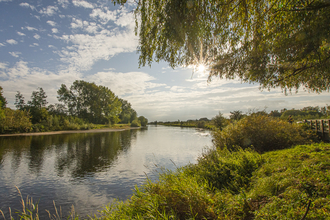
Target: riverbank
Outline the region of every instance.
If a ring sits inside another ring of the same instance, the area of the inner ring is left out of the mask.
[[[118,202],[101,210],[101,216],[95,219],[218,219],[324,219],[330,219],[330,177],[329,173],[330,167],[329,159],[330,153],[330,144],[314,144],[310,145],[299,145],[289,149],[272,151],[262,154],[249,150],[240,149],[231,152],[226,149],[222,150],[211,150],[200,157],[198,163],[181,168],[174,172],[166,171],[160,175],[158,182],[147,181],[142,187],[136,188],[132,197],[124,202]]]
[[[140,127],[123,127],[121,128],[106,128],[98,129],[80,130],[73,130],[57,131],[43,132],[25,133],[6,134],[1,134],[0,137],[13,136],[31,136],[50,135],[64,134],[81,133],[91,133],[110,132],[114,132],[127,130],[136,129],[140,129]]]

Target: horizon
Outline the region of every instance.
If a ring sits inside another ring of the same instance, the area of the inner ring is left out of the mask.
[[[220,110],[227,118],[231,111],[239,110],[245,113],[252,109],[263,110],[266,106],[268,111],[293,108],[298,109],[309,106],[325,106],[330,103],[329,91],[319,94],[306,91],[302,88],[296,93],[285,95],[279,87],[268,91],[260,90],[258,84],[243,83],[238,80],[227,80],[214,78],[211,82],[207,82],[208,72],[202,68],[196,71],[191,68],[179,67],[173,70],[166,62],[154,63],[150,66],[139,68],[137,51],[138,37],[134,35],[135,21],[132,11],[135,7],[134,1],[130,1],[123,7],[118,5],[114,6],[110,1],[102,0],[91,2],[80,0],[59,0],[52,2],[40,2],[28,1],[18,2],[11,0],[0,0],[1,24],[0,49],[1,53],[0,64],[0,85],[3,89],[9,107],[14,109],[15,95],[18,90],[22,93],[26,101],[30,99],[31,94],[39,87],[43,88],[47,95],[48,104],[59,103],[57,99],[57,91],[62,83],[69,87],[76,80],[83,80],[107,87],[119,97],[128,101],[137,112],[139,116],[145,116],[150,121],[172,121],[215,117]]]

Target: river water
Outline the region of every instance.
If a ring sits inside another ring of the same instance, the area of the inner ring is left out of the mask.
[[[196,163],[197,158],[207,146],[211,146],[211,138],[209,132],[192,128],[167,127],[163,126],[148,126],[148,128],[139,130],[130,130],[118,132],[90,133],[84,133],[53,135],[16,137],[0,137],[0,208],[5,214],[8,220],[10,206],[13,213],[17,210],[21,210],[20,198],[15,186],[19,187],[24,199],[26,196],[33,197],[34,202],[39,202],[39,213],[42,219],[48,219],[46,209],[55,214],[53,200],[58,208],[61,206],[63,217],[67,216],[73,204],[80,217],[97,214],[97,211],[115,199],[124,200],[131,196],[135,185],[139,186],[148,178],[156,182],[158,173],[163,168],[174,170],[178,167],[191,163]]]

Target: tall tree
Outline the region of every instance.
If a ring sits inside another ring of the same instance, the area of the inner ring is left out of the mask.
[[[171,67],[203,64],[209,66],[210,70],[209,81],[214,77],[231,79],[238,78],[245,82],[258,82],[262,88],[269,88],[279,87],[285,90],[297,89],[302,86],[312,91],[320,92],[330,90],[330,2],[325,0],[261,0],[257,1],[237,0],[138,0],[136,9],[137,33],[140,39],[138,49],[140,53],[139,64],[144,65],[163,60],[169,63]],[[124,4],[127,0],[112,0],[116,3]]]
[[[57,92],[58,94],[58,100],[64,102],[68,109],[70,114],[86,119],[91,122],[96,123],[118,123],[119,119],[119,115],[121,111],[121,103],[118,98],[111,90],[106,87],[102,86],[98,86],[94,83],[91,83],[80,80],[76,80],[73,84],[69,90],[63,83]]]
[[[3,95],[3,89],[0,85],[0,99],[1,103],[0,107],[5,108],[7,103],[6,99]]]
[[[33,108],[40,109],[44,107],[46,107],[46,105],[48,102],[46,100],[47,96],[43,88],[39,87],[38,90],[40,91],[33,91],[31,97],[31,101],[28,101],[28,105]]]
[[[24,97],[18,90],[17,93],[15,96],[15,104],[14,102],[16,109],[23,110],[25,108],[25,104]]]

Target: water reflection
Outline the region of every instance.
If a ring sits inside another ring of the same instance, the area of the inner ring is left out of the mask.
[[[13,210],[21,208],[15,185],[19,187],[25,198],[27,194],[34,197],[35,201],[40,200],[39,205],[40,214],[47,219],[47,214],[44,209],[53,210],[52,200],[55,200],[57,205],[61,206],[64,214],[68,213],[72,203],[81,217],[94,213],[104,205],[116,198],[123,200],[129,197],[135,185],[141,185],[146,178],[145,173],[152,179],[156,179],[155,164],[159,167],[164,167],[175,170],[175,166],[181,166],[194,161],[201,152],[203,147],[211,142],[207,132],[203,132],[193,129],[172,128],[159,126],[154,126],[146,129],[117,132],[70,134],[40,136],[0,137],[0,209],[8,214],[8,207],[12,207]]]

